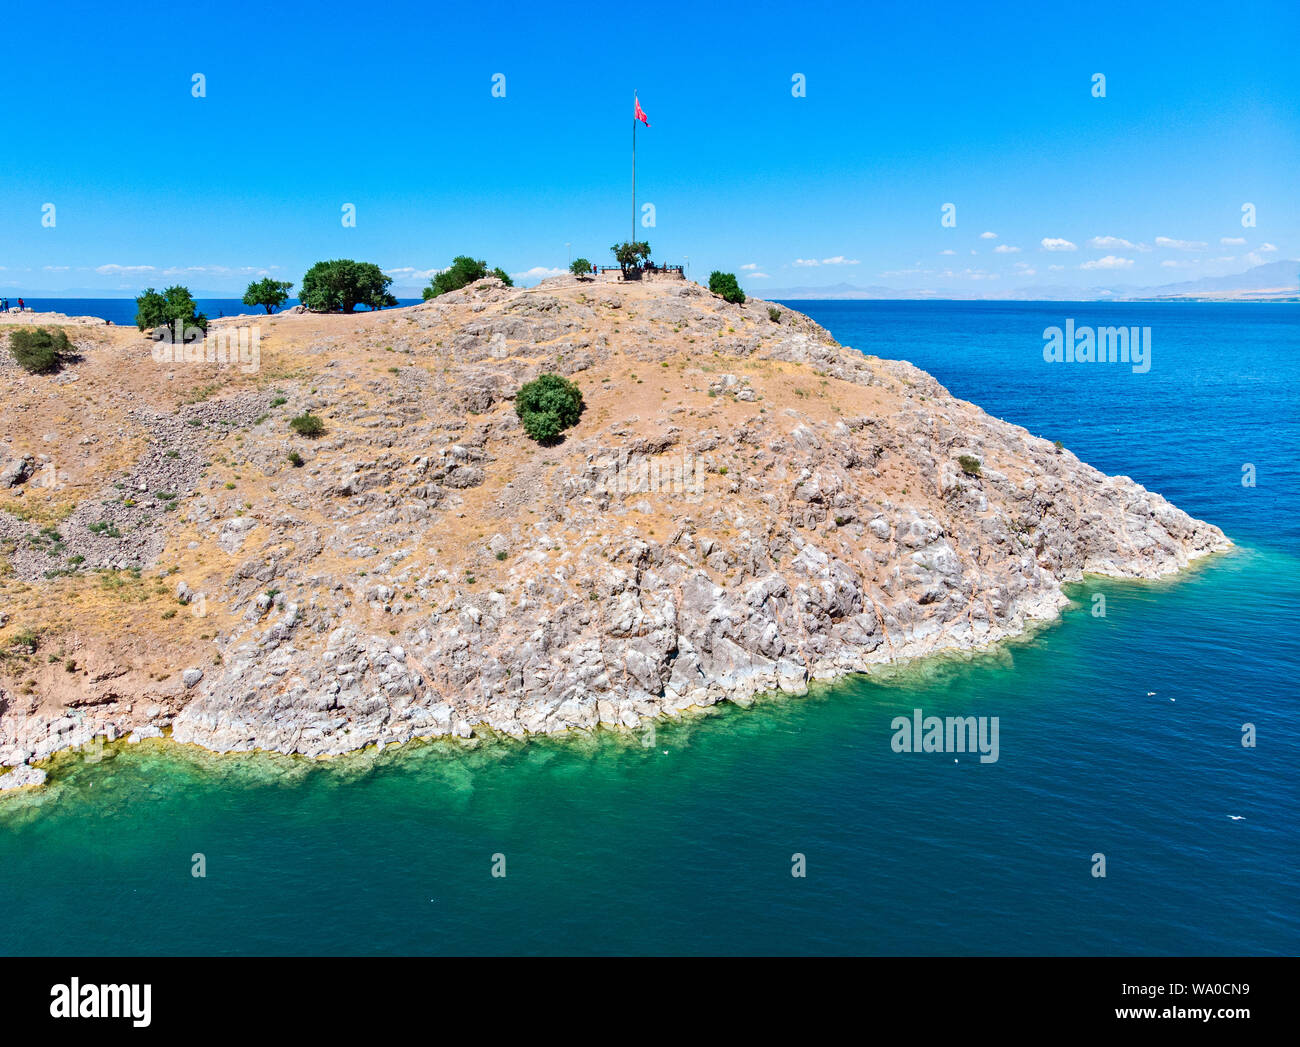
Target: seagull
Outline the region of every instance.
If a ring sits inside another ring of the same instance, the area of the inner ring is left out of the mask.
[[[1147,696],[1154,696],[1158,693],[1156,692],[1147,692]]]
[[[1245,816],[1233,815],[1229,815],[1228,818],[1235,821],[1240,820],[1244,820]]]

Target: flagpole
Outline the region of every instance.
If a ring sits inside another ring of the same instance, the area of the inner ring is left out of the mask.
[[[637,243],[637,114],[633,112],[632,121],[632,239],[632,243]],[[636,110],[637,98],[637,91],[632,91],[632,107]]]

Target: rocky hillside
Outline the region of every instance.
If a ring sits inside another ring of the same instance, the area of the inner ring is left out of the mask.
[[[1107,477],[1052,443],[957,399],[916,367],[840,346],[808,317],[758,301],[731,306],[692,283],[590,284],[563,277],[525,291],[487,280],[420,306],[352,316],[287,315],[222,321],[260,324],[259,368],[155,361],[146,337],[115,327],[68,327],[81,356],[57,376],[28,376],[0,353],[5,410],[0,429],[0,763],[16,767],[7,784],[40,779],[31,762],[97,737],[171,735],[219,751],[257,748],[320,755],[434,735],[468,736],[485,728],[513,735],[624,724],[773,689],[799,694],[809,682],[944,649],[986,646],[1060,612],[1062,583],[1088,572],[1145,579],[1175,571],[1228,539],[1125,477]],[[586,397],[582,421],[553,447],[526,438],[511,401],[520,384],[550,370],[572,378]],[[308,410],[326,422],[314,440],[292,434],[287,421]]]

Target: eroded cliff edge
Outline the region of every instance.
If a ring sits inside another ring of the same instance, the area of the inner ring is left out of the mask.
[[[806,316],[756,300],[732,306],[690,283],[592,284],[562,278],[522,291],[488,280],[421,306],[366,315],[247,318],[261,327],[259,369],[155,362],[138,332],[96,327],[70,329],[82,358],[57,378],[30,376],[0,362],[6,401],[0,468],[21,462],[0,497],[0,763],[17,766],[98,736],[149,735],[170,725],[174,739],[222,751],[263,749],[319,755],[440,734],[467,736],[482,726],[513,735],[622,724],[773,689],[799,693],[809,682],[945,649],[986,646],[1060,612],[1062,584],[1088,573],[1153,579],[1230,544],[1218,528],[1194,519],[1126,477],[1107,477],[1051,442],[955,398],[919,369],[841,346]],[[582,387],[587,411],[559,446],[540,447],[526,438],[512,408],[515,389],[546,370],[567,375]],[[306,410],[325,419],[326,434],[312,441],[290,434],[287,419]]]

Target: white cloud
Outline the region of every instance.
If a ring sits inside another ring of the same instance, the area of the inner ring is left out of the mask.
[[[995,253],[1009,254],[1010,253],[1019,253],[1022,249],[1017,246],[1013,246],[1005,244],[999,244],[994,249]]]
[[[1156,246],[1185,251],[1197,251],[1205,249],[1207,246],[1206,242],[1181,240],[1165,237],[1157,237],[1155,241]]]
[[[45,265],[42,270],[49,272],[65,272],[69,270],[70,266],[57,266]]]
[[[1266,242],[1260,246],[1257,250],[1262,253],[1276,252],[1278,248],[1274,245]]]
[[[136,273],[151,272],[155,271],[155,267],[146,265],[142,266],[127,266],[116,264],[107,264],[97,267],[95,271],[101,274]]]
[[[800,259],[802,258],[794,260],[793,265],[797,267],[809,267],[816,266],[820,264],[816,259]]]
[[[742,271],[752,271],[758,269],[758,263],[748,263],[744,264],[740,267]]]
[[[443,270],[437,268],[422,270],[407,266],[387,269],[383,270],[385,274],[398,279],[430,280]]]
[[[562,274],[566,270],[541,266],[535,266],[525,271],[510,274],[512,278],[525,280],[542,279]]]
[[[1134,264],[1133,259],[1108,255],[1100,259],[1090,260],[1081,264],[1080,268],[1086,270],[1110,270],[1131,268]]]
[[[1065,266],[1058,264],[1053,264],[1048,266],[1048,271],[1060,271],[1064,270]]]
[[[1112,236],[1095,236],[1088,241],[1088,246],[1097,249],[1119,249],[1134,250],[1139,249],[1137,245],[1123,238]]]
[[[1189,268],[1193,267],[1197,264],[1195,260],[1166,259],[1160,262],[1162,267],[1169,268]]]
[[[997,239],[999,235],[991,231],[986,231],[980,234],[980,239]]]
[[[1059,238],[1043,238],[1040,242],[1043,249],[1050,251],[1073,251],[1078,248],[1075,244],[1065,239]]]
[[[858,265],[861,261],[854,259],[849,259],[844,256],[834,256],[834,257],[822,259],[820,264],[827,265]]]
[[[769,274],[761,272],[751,272],[747,274],[747,279],[769,278]]]
[[[943,256],[948,256],[955,255],[955,251],[951,249],[945,249],[939,253]]]
[[[1247,241],[1244,237],[1222,237],[1219,241],[1221,245],[1228,246],[1240,246],[1245,245]]]

